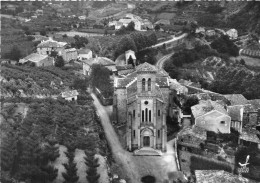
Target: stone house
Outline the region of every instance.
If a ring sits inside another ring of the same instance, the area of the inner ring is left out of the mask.
[[[61,93],[62,98],[66,99],[64,100],[72,101],[76,101],[77,99],[77,97],[79,94],[77,90],[71,90],[67,91]]]
[[[226,33],[229,37],[229,38],[233,40],[238,38],[238,31],[235,29],[231,29],[226,32]]]
[[[78,59],[81,60],[85,60],[93,58],[93,54],[91,50],[90,49],[86,49],[82,48],[83,49],[78,49]]]
[[[128,61],[130,57],[131,56],[133,60],[134,65],[136,66],[136,59],[135,52],[131,50],[129,50],[125,52],[125,57],[126,65],[130,64],[128,62]]]
[[[230,133],[231,122],[231,118],[228,114],[226,110],[223,106],[216,102],[214,101],[208,100],[206,101],[200,101],[200,103],[191,107],[192,113],[192,117],[195,125],[205,129],[209,131],[212,131],[216,133],[220,132],[223,133]]]
[[[205,143],[205,142],[207,139],[207,131],[203,128],[202,128],[195,125],[193,126],[188,126],[183,128],[178,134],[176,140],[177,140],[178,148],[178,149],[183,150],[188,150],[193,151],[197,149],[197,150],[202,148]],[[190,150],[191,149],[193,150]]]
[[[206,32],[206,36],[212,36],[216,35],[216,34],[215,30],[207,30]]]
[[[90,75],[91,71],[91,68],[93,64],[99,64],[104,66],[110,70],[112,74],[113,73],[116,73],[116,66],[115,62],[105,57],[95,57],[97,58],[92,58],[87,60],[83,60],[83,71],[84,75]]]
[[[137,66],[134,72],[123,78],[115,78],[114,85],[114,91],[113,112],[116,116],[118,123],[122,124],[126,124],[126,139],[127,149],[131,151],[135,150],[135,155],[141,154],[146,155],[150,153],[154,153],[160,155],[160,151],[166,151],[167,133],[166,118],[168,111],[170,89],[169,88],[169,78],[154,66],[148,63],[144,63]]]
[[[64,60],[64,61],[68,63],[69,61],[73,60],[77,60],[78,56],[77,50],[75,48],[71,48],[69,49],[63,49],[61,52],[62,57]]]
[[[67,44],[66,42],[60,42],[56,41],[51,38],[48,39],[50,40],[45,41],[43,40],[37,47],[37,53],[44,55],[50,55],[52,51],[54,51],[58,52],[59,55],[61,55],[63,50],[64,50]]]
[[[241,94],[226,94],[228,95],[223,95],[230,103],[230,105],[244,105],[248,104],[248,100]]]
[[[243,125],[243,121],[244,107],[243,105],[237,105],[235,106],[227,106],[227,110],[228,114],[231,118],[231,127],[238,131],[238,132],[242,132]]]
[[[45,66],[53,66],[54,64],[54,58],[52,57],[47,56],[49,55],[42,55],[37,53],[33,53],[29,55],[24,58],[19,60],[19,63],[23,64],[27,63],[28,64],[32,63],[35,64],[36,67]]]

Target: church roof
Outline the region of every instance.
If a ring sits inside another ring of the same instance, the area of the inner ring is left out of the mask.
[[[142,64],[141,64],[136,67],[136,71],[139,72],[156,72],[159,70],[155,67],[157,66],[154,66],[146,62]]]

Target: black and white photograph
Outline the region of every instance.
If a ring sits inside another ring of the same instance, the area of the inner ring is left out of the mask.
[[[1,28],[0,91],[0,183],[260,183],[260,1],[224,0],[193,0],[189,1],[181,0],[74,0],[6,0],[0,2]]]

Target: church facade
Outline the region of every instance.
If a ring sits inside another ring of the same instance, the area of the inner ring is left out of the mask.
[[[145,148],[163,151],[166,151],[167,134],[166,119],[169,103],[169,94],[170,94],[168,74],[163,70],[158,70],[155,66],[145,63],[136,67],[134,72],[123,78],[115,78],[114,87],[115,87],[113,103],[113,111],[116,116],[118,123],[126,123],[126,141],[128,151],[140,150]]]

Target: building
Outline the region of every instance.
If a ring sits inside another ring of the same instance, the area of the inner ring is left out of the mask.
[[[233,183],[255,183],[257,182],[248,179],[241,176],[236,175],[225,171],[223,170],[195,170],[196,183]]]
[[[37,16],[42,16],[43,14],[43,10],[39,9],[38,8],[35,12]]]
[[[137,155],[142,152],[144,156],[146,151],[155,152],[166,151],[167,134],[166,119],[168,109],[170,89],[169,88],[169,82],[168,77],[154,66],[148,63],[144,63],[135,67],[135,71],[124,78],[115,78],[114,85],[114,92],[113,111],[116,115],[117,121],[121,124],[126,124],[126,139],[127,149],[131,151],[136,150],[135,153]]]
[[[247,99],[241,94],[228,94],[223,96],[229,101],[231,105],[244,105],[249,104]]]
[[[214,101],[209,100],[205,101],[203,99],[200,103],[191,107],[192,113],[193,118],[195,125],[205,129],[209,131],[212,131],[216,133],[220,132],[223,133],[230,133],[231,122],[231,118],[224,107],[218,103]]]
[[[212,36],[216,35],[216,34],[215,30],[207,30],[206,32],[206,36]]]
[[[95,57],[97,58],[92,58],[87,60],[83,60],[83,71],[84,75],[90,75],[91,71],[91,68],[93,64],[98,64],[104,66],[109,69],[112,73],[115,73],[116,71],[116,66],[115,62],[105,57]]]
[[[43,40],[37,47],[37,52],[40,54],[46,55],[50,55],[52,51],[57,51],[60,56],[63,49],[64,50],[67,44],[66,42],[60,42],[56,41],[51,38],[48,39],[50,40],[45,41]]]
[[[62,57],[66,63],[67,62],[74,60],[77,60],[78,56],[77,50],[75,48],[72,48],[68,49],[64,49],[61,51]]]
[[[93,58],[93,54],[91,50],[90,49],[86,49],[82,48],[83,49],[78,49],[78,59],[81,60],[85,60]]]
[[[45,66],[53,66],[54,64],[54,58],[52,57],[47,56],[49,55],[42,55],[37,53],[33,53],[29,55],[24,58],[19,60],[19,63],[23,64],[27,63],[28,64],[32,63],[35,64],[36,67]]]
[[[231,29],[226,32],[226,33],[229,37],[229,38],[233,40],[238,38],[238,31],[235,29]]]
[[[227,106],[227,110],[228,114],[231,118],[231,127],[238,131],[238,132],[242,132],[243,125],[243,121],[244,107],[243,105],[237,105],[235,106]]]
[[[77,100],[77,97],[79,94],[77,90],[69,90],[71,91],[66,91],[61,93],[62,98],[64,98],[64,99],[69,101],[73,101]]]
[[[135,52],[131,50],[129,50],[125,52],[125,57],[126,65],[130,64],[132,63],[128,63],[130,56],[133,60],[133,62],[136,67],[136,59]]]
[[[135,26],[135,30],[141,31],[142,27],[142,25],[141,21],[137,20],[139,19],[128,18],[130,17],[126,17],[119,20],[119,22],[121,22],[123,26],[127,27],[130,22],[134,22]],[[118,30],[116,29],[120,26],[116,26],[115,29]]]

